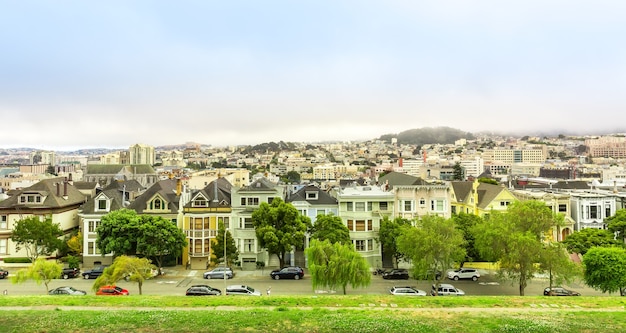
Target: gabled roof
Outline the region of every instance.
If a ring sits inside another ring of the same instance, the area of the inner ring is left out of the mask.
[[[145,187],[140,184],[137,180],[118,180],[112,182],[103,189],[103,191],[112,190],[117,190],[121,192],[123,191],[130,192],[140,192],[146,189],[145,188]]]
[[[450,183],[453,189],[457,202],[461,203],[462,202],[466,202],[468,198],[469,195],[471,195],[473,186],[473,182],[471,181],[452,181]]]
[[[248,192],[267,191],[275,191],[277,185],[269,181],[268,179],[264,178],[259,178],[247,186],[245,186],[239,189],[239,192],[245,192],[250,191]]]
[[[86,196],[62,177],[43,180],[29,187],[20,190],[12,191],[10,197],[0,202],[0,208],[22,207],[35,209],[50,208],[58,208],[79,205],[85,202]],[[20,202],[20,195],[29,193],[41,195],[44,199],[43,202],[37,203]]]
[[[421,178],[402,173],[396,172],[391,172],[379,178],[379,185],[382,185],[388,182],[390,189],[397,185],[408,185],[406,186],[415,185],[428,185],[428,183]]]
[[[106,189],[102,191],[92,199],[88,200],[81,208],[81,212],[84,214],[92,214],[96,213],[95,208],[97,204],[96,203],[102,196],[106,196],[111,202],[110,207],[108,212],[97,212],[103,215],[109,212],[125,208],[123,205],[123,200],[122,193],[115,188],[111,189]]]
[[[343,188],[350,186],[363,186],[367,185],[367,183],[366,179],[362,178],[358,178],[360,179],[340,179],[339,181],[339,185],[342,189]]]
[[[130,174],[156,174],[156,171],[149,165],[131,165],[109,164],[111,165],[103,164],[88,164],[84,175],[97,174],[106,174],[115,175],[120,173],[123,171]]]
[[[231,195],[232,185],[227,179],[223,178],[219,178],[209,183],[206,187],[205,186],[202,190],[198,191],[192,195],[192,200],[184,206],[187,207],[191,207],[193,200],[199,196],[201,196],[207,200],[209,207],[218,207],[231,206]]]
[[[80,190],[93,190],[97,188],[98,187],[98,183],[96,182],[78,181],[74,181],[73,184],[73,186]]]
[[[586,190],[592,188],[588,182],[580,180],[560,180],[550,185],[550,184],[535,183],[516,179],[511,182],[512,186],[517,189],[573,189]]]
[[[480,209],[485,209],[501,192],[507,190],[503,186],[479,182],[477,189],[478,200],[477,205]],[[455,194],[457,203],[469,203],[468,198],[472,195],[473,183],[472,181],[452,181],[451,184]]]
[[[318,187],[314,185],[307,185],[296,192],[290,195],[286,202],[292,202],[305,201],[312,205],[335,205],[339,202],[336,199],[326,192],[322,190]],[[312,192],[317,192],[317,199],[307,199],[307,193]]]
[[[167,209],[172,214],[178,213],[178,204],[180,197],[176,192],[178,179],[166,179],[157,182],[146,190],[146,191],[139,196],[126,208],[135,210],[138,214],[142,214],[147,206],[148,202],[154,198],[157,194],[166,201]]]

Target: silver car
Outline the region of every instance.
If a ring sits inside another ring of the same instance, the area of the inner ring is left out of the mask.
[[[232,279],[234,275],[232,269],[229,267],[217,267],[210,271],[205,272],[202,276],[206,279],[224,279],[224,276],[226,276],[226,279]]]
[[[243,285],[231,285],[226,287],[226,295],[233,295],[254,296],[261,296],[261,293],[253,288],[249,286]]]
[[[402,287],[395,286],[390,289],[390,294],[400,296],[425,296],[428,294],[424,291],[413,287],[406,286]]]

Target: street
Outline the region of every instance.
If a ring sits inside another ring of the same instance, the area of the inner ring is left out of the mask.
[[[237,284],[248,285],[258,290],[265,295],[267,288],[271,287],[271,295],[290,295],[341,294],[342,290],[313,290],[311,280],[308,274],[301,280],[274,280],[269,277],[269,270],[246,272],[237,270],[234,279],[226,280],[209,280],[201,278],[203,271],[189,270],[166,270],[166,274],[147,281],[143,284],[143,295],[184,295],[187,288],[197,284],[206,284],[224,291],[226,285]],[[518,296],[519,292],[517,285],[512,285],[510,281],[500,282],[492,275],[484,273],[478,281],[465,280],[453,281],[444,278],[443,283],[449,283],[462,290],[468,295],[505,295]],[[426,281],[404,280],[386,280],[379,276],[372,275],[370,287],[365,288],[353,289],[348,285],[346,294],[388,294],[391,287],[396,286],[414,286],[427,292],[430,292],[430,283]],[[22,284],[14,284],[8,279],[0,280],[0,290],[5,291],[9,295],[40,295],[45,294],[45,286],[29,281]],[[60,286],[72,286],[77,289],[84,290],[89,294],[95,294],[91,289],[95,280],[85,280],[80,278],[66,280],[56,279],[51,282],[49,288],[53,289]],[[526,296],[543,295],[543,289],[548,286],[548,280],[540,278],[530,280],[525,292]],[[584,296],[610,296],[580,284],[571,284],[564,287],[580,292]],[[136,283],[128,282],[121,280],[118,285],[129,290],[131,295],[138,295],[138,287]]]

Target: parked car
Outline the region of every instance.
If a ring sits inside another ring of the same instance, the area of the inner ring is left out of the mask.
[[[80,274],[80,270],[77,268],[63,268],[63,270],[60,276],[60,278],[65,279],[74,278],[79,276]]]
[[[254,296],[261,296],[261,292],[260,292],[249,286],[243,285],[231,285],[226,287],[226,292],[225,290],[226,295],[235,295]]]
[[[271,277],[276,280],[283,279],[293,279],[298,280],[304,277],[304,272],[302,268],[297,266],[293,266],[291,267],[285,267],[281,269],[277,269],[272,271],[270,274]]]
[[[423,280],[432,281],[434,277],[435,280],[440,280],[440,279],[443,274],[441,271],[437,270],[430,269],[416,277],[415,276],[416,280]]]
[[[82,273],[83,278],[86,279],[94,279],[98,277],[103,274],[104,269],[106,269],[107,265],[102,265],[104,266],[97,266],[90,270],[87,270]]]
[[[116,286],[109,285],[100,287],[96,293],[96,295],[107,295],[111,296],[124,295],[129,295],[129,291],[120,287]]]
[[[233,278],[234,274],[231,268],[229,267],[217,267],[212,270],[204,273],[203,276],[206,279],[224,279],[225,274],[228,280],[229,279]]]
[[[0,279],[4,279],[4,278],[8,277],[9,274],[10,273],[2,268],[0,268]]]
[[[426,296],[427,294],[425,291],[418,289],[414,287],[404,286],[405,287],[399,286],[395,286],[390,289],[390,294],[400,296]]]
[[[452,271],[447,272],[447,278],[453,280],[457,281],[460,279],[471,279],[475,282],[479,277],[480,279],[480,274],[476,269],[470,268],[463,268]]]
[[[462,290],[457,288],[450,284],[440,284],[438,288],[437,289],[435,285],[432,285],[431,290],[431,295],[434,296],[462,296],[466,293]]]
[[[191,287],[186,290],[186,296],[204,296],[217,295],[221,295],[221,290],[212,287],[207,285],[192,285]]]
[[[51,290],[49,291],[49,295],[78,295],[78,296],[87,294],[86,291],[76,289],[70,286],[63,286]]]
[[[395,279],[393,280],[401,279],[408,280],[409,278],[409,274],[407,270],[405,269],[393,269],[391,270],[382,274],[383,279]]]
[[[545,287],[543,294],[546,296],[579,296],[582,295],[578,292],[574,291],[561,287],[552,287],[554,288],[547,287],[546,289]]]

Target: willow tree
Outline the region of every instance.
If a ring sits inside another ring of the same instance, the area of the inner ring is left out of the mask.
[[[370,286],[371,280],[371,276],[369,264],[354,248],[353,244],[332,243],[327,240],[321,241],[314,239],[311,242],[310,247],[306,249],[306,253],[312,282],[312,286],[314,290],[318,287],[327,287],[333,291],[341,286],[344,296],[346,293],[346,288],[349,284],[352,288],[365,287]]]
[[[433,283],[438,286],[443,276],[443,274],[437,278],[437,274],[430,274],[430,271],[441,271],[443,272],[464,260],[465,254],[463,231],[457,229],[453,220],[444,218],[439,216],[425,216],[415,222],[415,226],[407,225],[403,226],[401,235],[397,239],[397,249],[410,258],[413,265],[413,276],[427,276],[431,278]]]
[[[15,275],[11,278],[13,283],[22,283],[29,280],[34,280],[38,284],[44,283],[46,290],[46,294],[49,290],[49,284],[52,280],[60,277],[62,273],[63,267],[62,265],[54,261],[49,261],[43,258],[38,258],[30,267],[17,271]]]
[[[153,272],[156,271],[156,267],[146,258],[131,257],[131,256],[122,255],[117,257],[116,257],[112,264],[104,270],[103,274],[96,279],[92,288],[95,291],[102,286],[107,285],[115,285],[119,280],[124,279],[138,284],[139,293],[141,296],[143,283],[148,279],[154,276]]]

